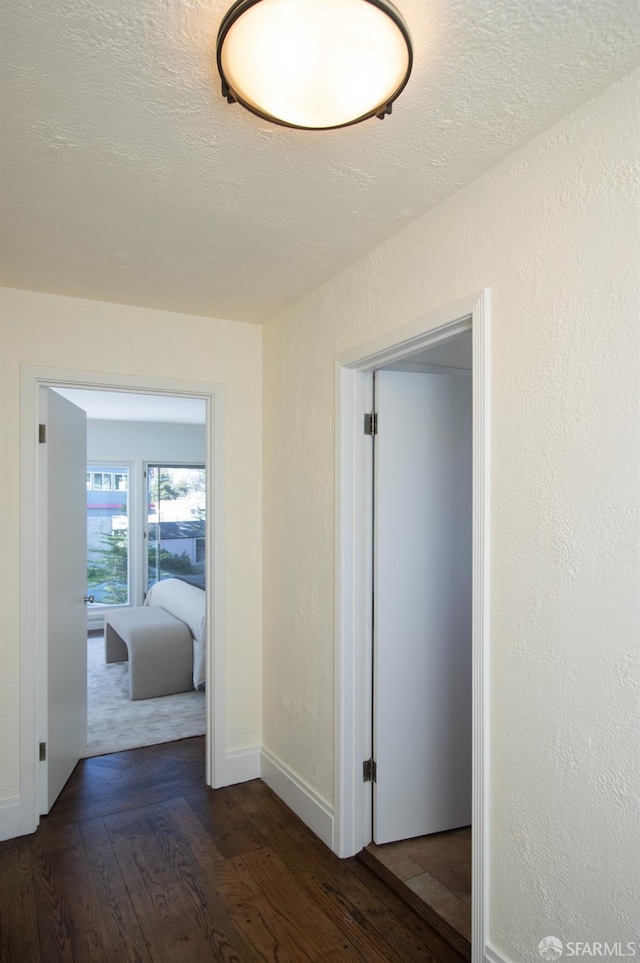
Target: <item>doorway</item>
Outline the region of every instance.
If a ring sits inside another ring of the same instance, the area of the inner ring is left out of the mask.
[[[143,605],[151,585],[170,578],[187,581],[201,590],[183,589],[187,597],[196,596],[194,610],[201,611],[205,596],[206,514],[206,405],[203,399],[86,389],[58,388],[52,390],[85,412],[87,453],[86,479],[87,603],[87,737],[84,758],[206,734],[206,719],[203,639],[194,639],[193,690],[141,700],[129,698],[129,663],[106,661],[103,620],[111,613]],[[173,581],[176,593],[182,589]]]
[[[472,357],[471,330],[444,343],[373,371],[374,419],[370,448],[373,465],[373,556],[372,843],[359,855],[468,959],[471,924],[471,713]]]
[[[363,779],[363,763],[373,758],[372,722],[372,609],[373,569],[372,506],[373,475],[363,421],[372,408],[371,385],[373,371],[406,360],[420,350],[445,345],[466,332],[471,332],[473,347],[473,495],[472,616],[472,821],[474,827],[472,861],[472,961],[479,963],[483,957],[487,909],[487,777],[488,726],[486,689],[488,678],[488,476],[488,325],[489,291],[485,291],[342,354],[337,363],[337,559],[336,636],[335,851],[341,856],[355,855],[372,842],[372,795]]]
[[[209,481],[206,497],[206,645],[207,663],[206,707],[207,727],[206,754],[206,782],[214,787],[222,781],[224,761],[224,648],[222,542],[222,492],[223,385],[183,382],[152,378],[23,366],[22,372],[21,397],[22,406],[21,433],[22,440],[21,475],[23,481],[22,516],[22,552],[24,577],[21,581],[21,650],[24,668],[21,674],[21,778],[24,789],[24,831],[31,832],[37,827],[43,767],[38,747],[46,741],[47,713],[43,668],[46,664],[46,607],[42,603],[43,578],[41,569],[42,547],[47,541],[39,523],[40,485],[38,466],[38,401],[40,388],[75,388],[202,400],[206,407],[206,470]]]

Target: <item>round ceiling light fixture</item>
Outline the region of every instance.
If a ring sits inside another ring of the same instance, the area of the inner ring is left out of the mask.
[[[411,71],[413,57],[411,39],[405,22],[393,4],[387,0],[236,0],[222,19],[217,39],[217,62],[222,82],[222,93],[229,103],[237,102],[262,118],[281,125],[305,129],[327,130],[354,124],[373,116],[381,118],[390,113],[393,103],[405,87]]]

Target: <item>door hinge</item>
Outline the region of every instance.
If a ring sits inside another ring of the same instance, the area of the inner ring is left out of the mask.
[[[377,434],[377,412],[371,412],[369,413],[365,413],[364,418],[364,433],[367,435],[372,435],[372,436]]]
[[[371,758],[363,762],[363,782],[376,782],[377,771],[376,762]]]
[[[39,761],[45,761],[47,757],[47,751],[46,742],[39,742]]]
[[[46,444],[46,424],[39,424],[39,443]]]

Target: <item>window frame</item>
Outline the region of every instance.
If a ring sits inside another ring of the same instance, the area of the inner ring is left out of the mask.
[[[170,460],[151,460],[144,462],[144,471],[143,475],[144,489],[143,493],[144,505],[144,543],[145,547],[143,563],[143,595],[144,599],[149,589],[149,560],[150,528],[148,506],[148,489],[149,481],[148,474],[150,468],[165,469],[185,469],[202,470],[205,475],[205,558],[206,561],[206,530],[207,488],[209,483],[207,477],[207,467],[204,462],[200,463],[190,461]]]
[[[135,476],[137,471],[141,473],[142,462],[129,459],[113,459],[87,458],[87,474],[90,470],[93,478],[95,468],[98,474],[110,474],[113,482],[113,474],[122,474],[114,469],[126,469],[130,478],[127,490],[128,528],[128,602],[111,605],[99,602],[87,605],[87,630],[102,628],[105,614],[134,606],[141,605],[143,601],[142,593],[138,590],[142,549],[137,545],[138,539],[134,534],[134,526],[140,527],[139,511],[136,507],[134,493],[136,489]],[[91,489],[95,491],[117,491],[113,487],[109,489]]]

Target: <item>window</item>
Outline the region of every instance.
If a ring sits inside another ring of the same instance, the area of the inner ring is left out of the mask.
[[[108,472],[94,471],[93,474],[93,486],[94,490],[99,491],[103,490],[108,491],[112,491],[112,474]]]
[[[148,588],[158,580],[178,575],[195,576],[204,576],[206,492],[206,473],[204,467],[196,466],[183,467],[159,465],[149,465],[147,471],[148,576],[147,581]]]
[[[107,472],[90,465],[87,471],[87,581],[89,593],[95,596],[95,605],[120,605],[129,603],[129,537],[128,468],[119,467],[113,472]],[[90,475],[93,479],[93,488],[89,488]]]
[[[87,470],[87,591],[94,596],[93,610],[104,606],[141,604],[147,587],[161,579],[177,576],[203,576],[205,568],[206,472],[204,466],[146,465],[140,460],[128,465],[88,465]],[[129,495],[136,492],[132,505]]]

